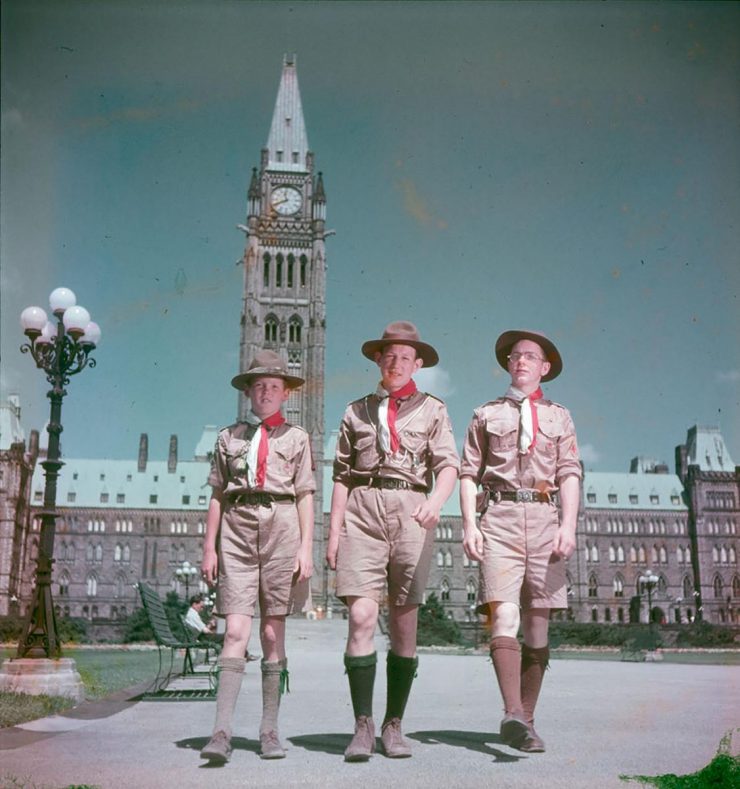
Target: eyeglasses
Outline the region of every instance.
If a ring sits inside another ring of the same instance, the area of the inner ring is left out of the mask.
[[[529,362],[534,362],[538,361],[543,362],[547,360],[532,352],[513,352],[506,357],[511,362],[515,363],[523,358]]]

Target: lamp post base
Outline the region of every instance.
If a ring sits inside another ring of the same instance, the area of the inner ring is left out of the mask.
[[[80,675],[77,671],[75,661],[70,658],[49,659],[45,658],[7,658],[0,667],[0,691],[38,695],[61,696],[71,698],[78,702],[84,700],[84,688]]]

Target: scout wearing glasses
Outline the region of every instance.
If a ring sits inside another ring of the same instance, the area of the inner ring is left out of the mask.
[[[511,384],[505,395],[476,409],[466,435],[461,467],[460,496],[465,554],[481,563],[478,612],[490,612],[492,628],[491,656],[504,704],[504,717],[501,723],[501,739],[524,752],[542,752],[546,747],[534,728],[534,711],[549,658],[548,627],[550,609],[567,608],[565,561],[574,551],[581,471],[574,424],[566,408],[543,398],[539,383],[553,380],[563,368],[557,347],[544,335],[528,331],[507,331],[498,338],[495,349],[497,362],[511,374]],[[521,649],[516,638],[521,619],[524,643]],[[561,505],[560,514],[556,505],[556,491]],[[476,508],[481,520],[476,523]]]
[[[286,423],[279,410],[293,389],[303,384],[303,379],[287,374],[285,362],[273,351],[259,351],[246,372],[235,377],[231,384],[249,396],[251,408],[246,420],[219,431],[208,481],[212,488],[207,520],[202,567],[203,578],[211,585],[218,581],[216,610],[226,618],[226,634],[219,664],[216,720],[213,736],[200,755],[214,763],[227,762],[231,754],[231,722],[245,667],[245,655],[257,601],[260,608],[260,635],[263,653],[262,668],[263,715],[260,730],[261,758],[272,759],[285,757],[276,728],[281,693],[287,680],[287,661],[285,653],[285,616],[304,608],[309,594],[308,580],[312,574],[313,494],[315,488],[309,437],[304,429]]]
[[[390,647],[387,657],[387,706],[380,734],[385,754],[393,759],[412,756],[408,741],[402,736],[401,722],[418,664],[416,653],[417,615],[427,581],[435,529],[441,508],[455,486],[459,461],[445,405],[439,400],[416,389],[412,376],[418,369],[435,365],[439,358],[433,347],[420,341],[416,327],[405,320],[389,324],[381,339],[364,342],[362,353],[377,363],[382,378],[376,391],[348,405],[340,427],[333,473],[334,484],[327,554],[329,566],[337,569],[336,593],[349,606],[349,635],[344,659],[355,717],[355,734],[345,753],[345,761],[367,761],[375,750],[375,731],[372,716],[372,699],[377,660],[373,637],[387,583],[388,591]]]

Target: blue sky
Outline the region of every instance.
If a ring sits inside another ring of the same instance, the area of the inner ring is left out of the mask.
[[[1,395],[20,393],[25,430],[44,425],[48,412],[45,380],[18,348],[23,339],[16,316],[29,303],[46,307],[47,294],[59,284],[72,288],[103,329],[97,368],[72,379],[64,405],[63,452],[73,457],[131,457],[141,432],[149,432],[151,456],[165,457],[170,433],[179,434],[181,458],[189,457],[204,424],[227,424],[235,417],[236,399],[228,383],[237,366],[244,237],[234,226],[245,219],[248,178],[266,141],[284,52],[295,52],[309,142],[326,182],[328,239],[326,429],[336,427],[345,403],[374,387],[377,376],[358,348],[394,318],[412,319],[440,353],[441,365],[423,385],[446,399],[459,441],[475,406],[504,392],[506,379],[493,360],[492,345],[500,331],[518,326],[540,329],[557,341],[565,361],[564,375],[546,387],[546,395],[572,409],[588,469],[627,470],[632,455],[649,455],[673,465],[673,450],[693,424],[720,424],[734,461],[740,462],[739,228],[740,206],[740,3],[242,3],[5,2],[2,7]]]

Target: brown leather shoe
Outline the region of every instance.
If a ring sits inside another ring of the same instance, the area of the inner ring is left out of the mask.
[[[232,751],[230,736],[223,730],[219,730],[213,734],[210,740],[200,753],[201,758],[207,759],[214,764],[223,764],[229,761]]]
[[[278,759],[285,758],[286,754],[276,731],[272,730],[260,733],[260,758],[265,759]]]
[[[401,729],[401,719],[396,717],[385,722],[382,727],[381,732],[381,739],[385,755],[389,758],[408,758],[412,756],[412,752],[409,742],[403,737]]]
[[[364,762],[369,760],[375,750],[375,730],[372,718],[365,716],[361,716],[356,719],[354,736],[344,754],[344,760],[347,762]]]
[[[500,735],[502,740],[505,744],[512,745],[522,739],[529,732],[529,727],[527,723],[520,715],[507,713],[502,720],[500,726]]]
[[[526,734],[517,741],[512,743],[512,747],[524,752],[531,753],[540,753],[545,752],[545,744],[541,737],[539,736],[532,725],[530,725]]]

